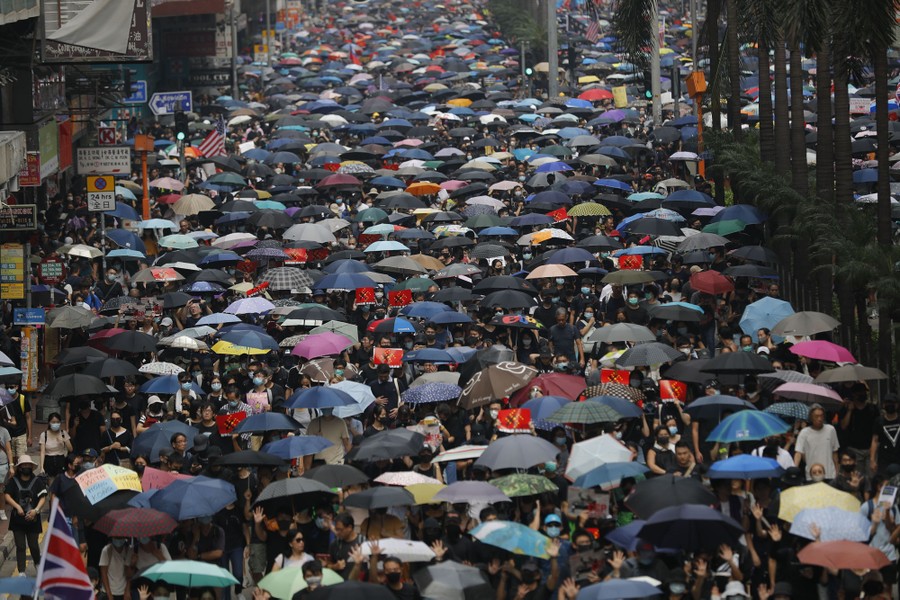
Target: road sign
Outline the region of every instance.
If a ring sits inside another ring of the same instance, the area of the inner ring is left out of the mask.
[[[87,192],[88,210],[94,212],[106,211],[115,209],[115,185],[113,176],[109,175],[103,175],[101,176],[91,176],[87,177]]]
[[[112,146],[116,144],[116,132],[114,127],[100,126],[102,127],[98,127],[98,144],[102,146]]]
[[[50,285],[55,285],[65,280],[67,272],[64,262],[57,258],[49,257],[42,260],[38,267],[38,271],[39,279],[44,283]]]
[[[16,243],[8,243],[0,245],[0,297],[6,300],[21,300],[25,298],[25,260],[24,245]]]
[[[42,308],[13,308],[13,325],[43,325],[45,322],[45,310]]]
[[[107,147],[77,148],[77,172],[82,175],[120,175],[131,174],[131,148],[124,146],[105,146]]]
[[[156,115],[172,114],[180,110],[187,112],[191,112],[193,107],[192,102],[192,93],[189,91],[177,91],[173,92],[166,92],[156,93],[152,95],[149,102],[149,106],[152,112]]]
[[[37,208],[35,204],[18,204],[14,205],[7,205],[0,209],[0,231],[25,231],[37,229]]]
[[[147,92],[147,83],[145,80],[131,81],[131,95],[123,100],[124,103],[133,104],[141,104],[146,103],[148,99]]]

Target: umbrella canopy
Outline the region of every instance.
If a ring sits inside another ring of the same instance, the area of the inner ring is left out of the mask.
[[[738,455],[713,463],[708,470],[710,479],[718,478],[729,479],[750,479],[780,477],[783,471],[776,460],[768,458],[749,455]]]
[[[389,588],[383,585],[353,581],[346,581],[339,584],[319,587],[307,596],[308,600],[346,600],[350,598],[358,599],[363,598],[367,600],[396,600],[396,598]]]
[[[865,569],[878,570],[892,563],[881,550],[863,543],[850,541],[824,541],[811,543],[798,552],[797,557],[801,563],[822,566],[833,570],[848,569]]]
[[[783,398],[797,401],[808,404],[816,403],[833,408],[843,404],[843,400],[839,394],[830,388],[822,384],[808,383],[785,383],[773,389],[773,394]],[[804,416],[803,419],[808,418]]]
[[[213,587],[225,587],[239,583],[228,570],[211,563],[191,560],[170,560],[157,563],[149,567],[141,573],[142,577],[155,581],[163,581],[170,584],[188,588]]]
[[[324,465],[314,468],[304,473],[302,477],[314,480],[324,484],[329,488],[344,487],[366,483],[370,480],[367,475],[358,469],[348,465]]]
[[[345,497],[343,503],[345,507],[354,507],[369,510],[399,506],[411,506],[416,503],[412,494],[403,488],[386,486],[370,488],[361,492],[357,492]]]
[[[727,443],[757,440],[783,433],[791,429],[790,425],[774,415],[759,410],[742,410],[727,417],[720,422],[707,437],[707,441],[714,442]]]
[[[274,598],[283,599],[291,599],[300,591],[307,589],[308,585],[304,578],[302,566],[293,566],[271,572],[260,580],[257,587],[270,593]],[[328,586],[335,585],[345,581],[340,575],[331,569],[323,568],[321,586]]]
[[[492,484],[480,481],[458,481],[444,488],[435,495],[433,499],[453,504],[458,503],[489,503],[509,501],[509,497]]]
[[[660,589],[644,581],[621,579],[613,579],[584,587],[578,593],[576,600],[623,600],[652,598],[661,595]]]
[[[829,369],[821,372],[815,379],[815,383],[827,383],[850,382],[888,379],[887,375],[879,369],[856,364],[851,365],[846,365],[833,369]]]
[[[294,432],[300,429],[300,423],[281,413],[267,412],[249,416],[243,420],[234,428],[233,433],[261,433],[273,431],[274,432]]]
[[[838,490],[823,481],[809,485],[792,487],[782,492],[778,517],[783,520],[793,522],[797,514],[804,509],[829,507],[838,508],[848,511],[858,513],[860,506],[860,501],[851,494]]]
[[[525,434],[515,434],[493,441],[475,463],[494,470],[511,469],[527,469],[536,465],[556,460],[559,450],[556,446],[541,438]]]
[[[659,511],[666,508],[689,504],[711,506],[717,502],[715,496],[700,482],[691,478],[676,477],[667,474],[640,482],[636,486],[634,491],[626,500],[626,504],[638,517],[647,519]]]
[[[820,312],[810,311],[803,311],[787,315],[770,328],[774,335],[785,336],[809,336],[819,333],[828,332],[840,325],[840,322],[829,315]]]
[[[291,459],[316,454],[327,448],[331,447],[334,444],[329,440],[320,436],[308,435],[295,435],[279,440],[271,442],[263,446],[263,451],[270,454],[283,459]]]
[[[660,509],[649,517],[639,533],[640,538],[659,547],[674,548],[689,550],[716,549],[722,544],[734,545],[743,533],[743,527],[732,518],[707,505],[691,504],[683,504]]]
[[[527,385],[537,374],[537,369],[517,362],[506,361],[495,364],[475,373],[463,388],[459,403],[462,408],[470,409],[489,404],[493,399],[507,397],[513,392]]]
[[[701,370],[706,372],[722,374],[748,375],[752,374],[769,373],[775,370],[768,361],[763,356],[750,352],[739,351],[741,352],[722,353],[709,360]]]
[[[425,436],[420,433],[405,429],[395,429],[380,432],[364,440],[352,453],[352,460],[367,461],[390,460],[401,457],[418,455],[425,444]]]
[[[133,538],[166,535],[172,532],[177,525],[176,521],[166,513],[148,508],[127,508],[108,512],[98,521],[94,524],[94,528],[110,537],[129,537]]]
[[[857,361],[849,350],[841,346],[825,340],[811,340],[796,343],[790,347],[790,351],[796,355],[819,360],[838,363],[842,362],[847,363],[856,363]]]
[[[490,481],[490,484],[496,487],[506,495],[511,498],[515,497],[535,495],[547,492],[554,492],[558,491],[558,486],[545,477],[537,475],[519,474],[518,473],[495,479]]]
[[[495,520],[480,524],[469,532],[472,537],[486,544],[498,547],[515,554],[540,558],[549,558],[548,550],[551,540],[541,533],[519,523],[508,521]]]
[[[794,310],[789,302],[770,297],[765,297],[748,305],[744,310],[739,323],[743,333],[751,336],[754,342],[758,342],[757,332],[761,329],[766,328],[772,330],[776,325],[787,317],[794,314]]]
[[[494,595],[494,590],[488,581],[486,576],[480,569],[453,561],[445,561],[425,568],[418,571],[413,575],[418,588],[423,597],[435,600],[478,600]]]
[[[167,514],[179,521],[189,519],[214,515],[227,505],[236,501],[236,493],[233,485],[228,482],[203,476],[198,476],[192,479],[178,480],[154,494],[150,501],[151,507]]]
[[[629,349],[616,360],[616,364],[620,366],[643,366],[658,365],[676,360],[683,357],[682,353],[678,350],[669,345],[658,342],[648,342],[639,344]]]
[[[565,405],[549,416],[548,420],[555,423],[579,423],[583,424],[604,423],[614,423],[625,417],[610,406],[595,402],[574,402]]]
[[[795,517],[790,529],[792,534],[811,540],[824,542],[842,540],[868,543],[871,523],[867,518],[858,512],[853,512],[833,507],[813,508],[801,510]],[[812,529],[818,529],[818,536]]]
[[[317,498],[333,501],[335,494],[327,485],[313,479],[305,478],[300,477],[274,481],[265,487],[256,499],[257,503],[283,499],[298,496],[313,495],[312,499],[303,499],[312,503]]]
[[[638,477],[643,475],[649,471],[648,467],[636,462],[611,462],[599,466],[591,470],[575,479],[574,484],[578,487],[586,488],[595,487],[599,487],[604,490],[608,490],[616,488],[621,484],[621,480],[626,477]]]
[[[612,435],[606,434],[577,443],[572,446],[566,470],[566,476],[571,479],[575,479],[604,464],[612,462],[628,462],[632,460],[632,455],[629,449]]]
[[[62,398],[66,397],[87,396],[105,394],[109,392],[105,383],[97,377],[75,373],[63,376],[55,379],[49,384],[45,390],[46,395]]]

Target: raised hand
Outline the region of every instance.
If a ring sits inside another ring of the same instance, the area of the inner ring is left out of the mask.
[[[700,578],[706,578],[708,571],[708,564],[706,560],[698,557],[696,566],[694,572],[695,577]]]
[[[431,544],[431,548],[435,555],[438,561],[442,561],[448,549],[444,544],[442,540],[437,540]]]
[[[257,506],[253,511],[253,518],[255,523],[260,524],[265,520],[265,512],[261,506]]]
[[[770,539],[774,542],[779,542],[782,538],[782,532],[780,526],[776,524],[772,524],[768,531]]]
[[[624,564],[625,560],[625,554],[619,550],[615,550],[612,557],[608,559],[608,563],[613,571],[619,571]]]

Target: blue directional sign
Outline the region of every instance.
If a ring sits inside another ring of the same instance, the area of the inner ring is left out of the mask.
[[[45,312],[43,308],[15,308],[13,311],[13,323],[17,325],[43,325],[45,322]]]
[[[124,103],[133,104],[141,104],[146,103],[148,98],[147,93],[147,82],[144,80],[140,80],[131,82],[131,88],[132,95],[124,99]]]
[[[149,106],[152,112],[157,115],[173,114],[178,111],[183,111],[188,112],[192,111],[192,93],[189,91],[177,91],[173,92],[167,92],[155,93],[150,97]]]

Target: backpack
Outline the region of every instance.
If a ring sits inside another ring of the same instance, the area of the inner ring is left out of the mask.
[[[35,497],[32,490],[37,478],[33,476],[27,487],[23,487],[21,482],[17,477],[13,477],[12,480],[16,485],[18,492],[18,503],[22,508],[23,512],[27,513],[35,508]]]

